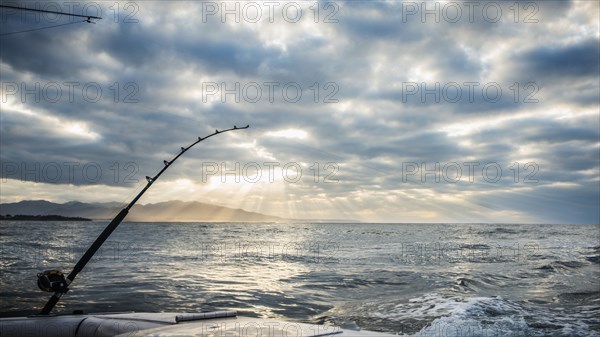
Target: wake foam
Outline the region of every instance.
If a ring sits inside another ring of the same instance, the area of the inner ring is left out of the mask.
[[[387,329],[383,330],[407,337],[506,337],[591,336],[600,337],[598,331],[579,318],[564,314],[560,310],[556,311],[525,306],[498,296],[490,297],[464,297],[431,293],[399,302],[397,301],[357,303],[331,310],[330,313],[335,317],[332,323],[339,323],[350,318],[362,329],[379,331],[378,326],[397,327],[394,331]]]

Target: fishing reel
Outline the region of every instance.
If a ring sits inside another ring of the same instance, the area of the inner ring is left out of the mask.
[[[68,290],[68,284],[66,279],[64,275],[61,271],[57,270],[49,270],[42,273],[38,273],[38,277],[37,284],[39,288],[43,291],[48,292],[55,292],[66,293]]]

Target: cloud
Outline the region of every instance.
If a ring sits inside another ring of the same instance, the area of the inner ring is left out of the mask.
[[[575,80],[575,81],[587,78],[597,78],[600,68],[597,61],[600,57],[600,48],[597,38],[589,38],[571,45],[561,46],[550,46],[544,45],[522,53],[518,56],[521,70],[534,78],[549,80],[558,80],[563,79],[569,81]]]
[[[211,138],[183,157],[158,183],[151,201],[161,202],[161,196],[217,203],[285,217],[359,218],[366,221],[509,222],[597,222],[599,153],[599,68],[598,4],[593,2],[519,2],[518,16],[512,3],[478,3],[471,19],[464,4],[461,17],[454,21],[447,3],[439,2],[439,13],[422,15],[420,2],[374,2],[320,2],[318,19],[310,3],[299,3],[303,16],[295,23],[276,6],[271,17],[265,6],[257,23],[240,13],[238,23],[233,16],[207,15],[205,3],[138,2],[135,8],[122,8],[116,18],[108,7],[102,7],[104,19],[95,25],[83,23],[1,37],[0,63],[2,90],[0,133],[4,201],[32,195],[59,195],[53,199],[93,201],[104,187],[112,198],[118,191],[134,189],[183,147],[217,129],[250,124],[250,129]],[[44,19],[10,13],[3,15],[2,33],[48,26]],[[441,168],[422,182],[420,170],[406,179],[406,164]],[[489,164],[501,167],[503,176],[492,183],[481,169]],[[222,181],[222,167],[233,169],[238,162],[240,182]],[[302,177],[293,183],[282,169],[286,164],[302,167]],[[264,179],[253,183],[246,179],[257,163]],[[454,162],[463,170],[460,180],[446,179],[455,167]],[[278,162],[275,180],[268,181],[269,163]],[[467,162],[479,162],[470,182]],[[208,177],[206,170],[215,164],[219,171]],[[534,184],[523,182],[536,169]],[[496,22],[491,16],[499,7],[502,14]],[[69,23],[69,18],[59,18],[51,24]],[[426,3],[427,9],[436,9],[436,3]],[[455,100],[457,85],[462,94]]]

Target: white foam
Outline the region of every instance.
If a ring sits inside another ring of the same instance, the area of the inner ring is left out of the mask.
[[[376,317],[402,321],[407,319],[428,320],[434,319],[417,333],[410,336],[421,337],[474,337],[478,336],[489,337],[509,337],[532,336],[524,319],[520,308],[515,304],[498,297],[476,297],[466,298],[454,296],[445,296],[434,293],[411,299],[406,303],[398,304],[388,310],[373,312],[372,315]]]

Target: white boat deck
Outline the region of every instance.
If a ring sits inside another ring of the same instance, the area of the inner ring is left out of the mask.
[[[389,334],[366,331],[344,330],[334,326],[317,325],[270,319],[265,319],[246,317],[237,317],[235,311],[221,311],[206,313],[133,313],[37,316],[0,319],[0,336],[5,337],[15,336],[74,337],[107,337],[111,336],[128,337],[154,336],[159,337],[173,336],[240,337],[314,337],[321,336],[362,337],[371,336],[375,337],[394,336]]]

